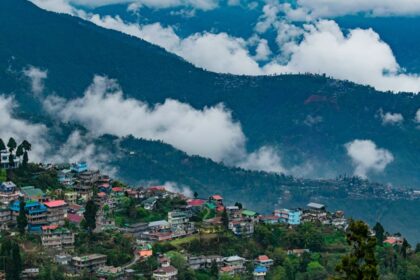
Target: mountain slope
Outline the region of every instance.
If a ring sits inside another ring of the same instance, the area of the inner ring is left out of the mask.
[[[48,70],[47,90],[68,98],[82,95],[95,74],[102,74],[118,80],[126,95],[151,103],[162,102],[167,98],[172,98],[188,103],[197,108],[201,108],[223,102],[241,124],[248,141],[248,150],[254,150],[266,144],[280,148],[285,166],[303,165],[308,162],[312,166],[307,175],[321,177],[353,172],[353,167],[344,147],[345,143],[358,139],[370,139],[380,147],[391,151],[395,159],[382,174],[372,174],[373,179],[412,186],[420,185],[420,177],[418,173],[420,166],[420,133],[413,120],[416,111],[420,105],[420,97],[407,94],[396,95],[376,92],[371,88],[312,75],[287,75],[271,77],[252,77],[215,74],[198,69],[176,56],[136,38],[101,28],[77,18],[46,12],[23,0],[5,0],[0,3],[0,91],[7,93],[14,93],[21,105],[22,113],[44,115],[28,90],[28,83],[21,76],[22,68],[32,65]],[[401,113],[406,121],[400,126],[384,125],[378,115],[381,109],[385,112]]]

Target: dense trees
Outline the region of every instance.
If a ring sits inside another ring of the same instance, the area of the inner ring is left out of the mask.
[[[25,232],[26,228],[28,224],[25,208],[25,202],[23,197],[20,197],[19,202],[19,213],[17,219],[17,226],[20,234],[23,235]]]
[[[369,228],[363,221],[351,221],[348,228],[347,239],[348,243],[351,247],[350,253],[342,258],[341,263],[338,264],[336,269],[340,275],[335,279],[356,280],[374,280],[379,279],[375,254],[376,238],[371,236],[370,235]]]
[[[20,249],[18,243],[8,238],[4,238],[1,243],[0,256],[3,262],[3,268],[5,272],[6,276],[6,280],[16,280],[20,279],[20,274],[22,270],[22,261],[20,253]]]
[[[383,227],[378,221],[373,228],[373,229],[375,233],[376,240],[378,245],[382,246],[383,242],[385,238],[385,232]]]

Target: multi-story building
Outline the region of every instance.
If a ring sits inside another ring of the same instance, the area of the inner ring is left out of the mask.
[[[4,206],[0,207],[0,229],[4,230],[8,228],[9,225],[12,220],[11,213],[10,209],[7,207]]]
[[[211,268],[214,263],[218,266],[216,267],[221,267],[223,264],[223,257],[218,255],[213,255],[205,256],[201,255],[203,256],[189,256],[187,261],[190,268],[195,270],[200,269],[207,269]]]
[[[13,201],[18,199],[19,197],[19,192],[17,192],[16,187],[16,186],[13,182],[9,181],[8,182],[4,182],[0,184],[0,203],[4,204],[8,204]]]
[[[53,201],[44,202],[44,204],[47,208],[48,209],[47,214],[47,222],[51,224],[64,225],[65,219],[67,213],[68,205],[64,200],[51,200]]]
[[[254,232],[254,221],[253,221],[249,219],[241,219],[237,220],[229,221],[228,227],[235,235],[242,236],[248,236],[253,234]]]
[[[42,226],[47,224],[47,207],[40,202],[31,200],[27,200],[25,203],[25,210],[27,218],[28,224],[28,231],[41,231]],[[20,208],[20,201],[15,201],[11,204],[10,209],[12,213],[12,222],[16,223],[17,218],[19,214]]]
[[[42,226],[42,231],[41,238],[42,244],[45,248],[54,249],[73,249],[74,245],[75,238],[74,233],[67,229],[56,225],[49,225],[47,226]]]
[[[160,268],[156,269],[153,273],[152,278],[156,280],[175,280],[177,279],[178,271],[175,267],[171,266],[169,261],[170,260],[165,257],[163,257],[159,259],[159,263],[161,264]]]
[[[79,162],[74,164],[73,164],[71,168],[71,170],[77,173],[80,173],[88,170],[88,164],[85,162]]]
[[[13,156],[13,165],[10,165],[10,163],[9,158],[10,154],[8,150],[1,150],[0,153],[0,162],[1,168],[5,169],[16,168],[20,166],[21,162],[20,158],[15,156]]]
[[[107,260],[107,256],[106,255],[98,254],[91,254],[89,255],[81,256],[77,256],[72,258],[72,265],[76,271],[80,272],[85,270],[90,272],[94,272],[95,271],[100,267],[105,266]]]
[[[45,198],[45,193],[40,189],[33,186],[24,186],[26,187],[21,187],[21,192],[25,198],[25,199],[37,201],[43,201]]]
[[[64,200],[69,204],[76,204],[78,196],[77,192],[71,191],[72,192],[68,192],[64,193]]]

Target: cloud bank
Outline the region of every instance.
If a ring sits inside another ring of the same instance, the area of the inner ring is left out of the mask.
[[[45,71],[39,68],[32,66],[30,66],[23,70],[24,75],[30,80],[31,89],[34,94],[38,95],[42,93],[44,89],[44,81],[47,77],[47,71]]]
[[[402,114],[398,113],[394,113],[388,112],[384,113],[381,109],[380,111],[380,116],[382,120],[382,124],[385,125],[398,125],[404,122],[404,118]]]
[[[19,108],[13,98],[0,95],[0,136],[7,145],[8,138],[12,137],[19,143],[25,140],[29,141],[32,145],[32,149],[29,155],[31,161],[39,162],[43,160],[45,156],[45,147],[49,147],[46,137],[48,131],[46,126],[42,124],[35,124],[19,118],[15,117],[14,112]]]
[[[394,159],[392,153],[386,149],[378,148],[374,142],[370,140],[355,140],[344,145],[347,151],[347,154],[351,159],[355,167],[354,174],[363,178],[367,178],[368,172],[383,172],[389,163],[390,164]]]

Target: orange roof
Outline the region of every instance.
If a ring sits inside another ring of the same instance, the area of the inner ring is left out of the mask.
[[[44,202],[44,205],[50,208],[63,206],[67,205],[65,201],[63,200],[51,200],[53,201]]]
[[[217,195],[213,195],[212,198],[215,200],[223,200],[223,197],[219,195],[215,194]]]
[[[60,226],[56,225],[45,225],[47,226],[42,226],[42,230],[54,230],[58,228]]]
[[[260,255],[259,257],[258,255],[258,260],[261,261],[265,261],[269,260],[269,257],[265,255]]]
[[[98,197],[105,197],[106,195],[106,193],[104,192],[100,192],[96,195],[98,195]]]

